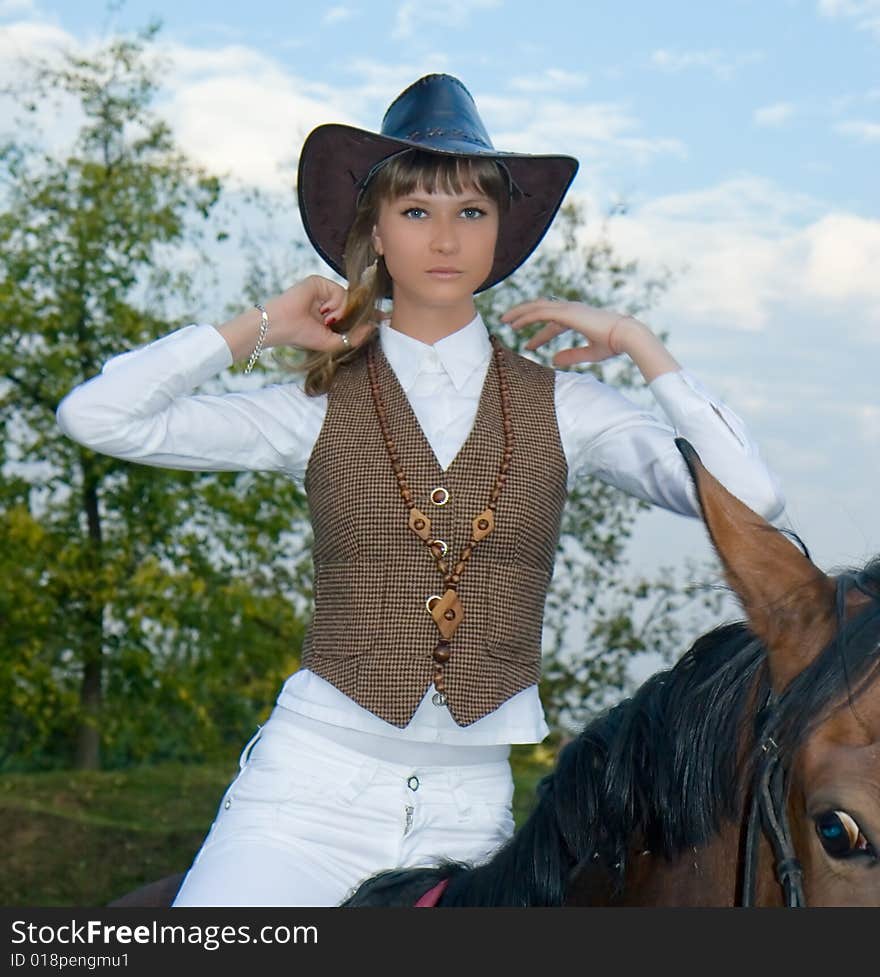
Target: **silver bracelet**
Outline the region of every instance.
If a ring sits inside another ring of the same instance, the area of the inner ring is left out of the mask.
[[[257,342],[249,358],[244,371],[245,374],[249,374],[253,369],[263,350],[264,344],[269,328],[269,322],[268,315],[264,306],[256,303],[256,307],[261,313],[260,329]]]

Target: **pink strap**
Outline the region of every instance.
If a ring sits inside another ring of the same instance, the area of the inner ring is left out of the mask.
[[[422,908],[435,907],[439,901],[449,882],[449,879],[444,879],[421,896],[415,904],[416,908]]]

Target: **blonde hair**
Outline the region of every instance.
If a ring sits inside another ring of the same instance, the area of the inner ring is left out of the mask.
[[[409,150],[392,157],[378,169],[362,192],[347,238],[344,252],[345,276],[349,284],[343,314],[331,328],[336,333],[349,332],[366,323],[372,323],[375,332],[381,314],[379,303],[392,294],[392,282],[382,257],[377,255],[372,245],[372,234],[382,202],[391,201],[415,192],[459,194],[472,187],[495,201],[501,214],[508,208],[511,197],[511,181],[506,169],[495,160],[456,156]],[[306,373],[305,390],[308,395],[315,396],[326,393],[339,366],[362,355],[372,336],[352,350],[337,352],[313,352],[297,368]]]

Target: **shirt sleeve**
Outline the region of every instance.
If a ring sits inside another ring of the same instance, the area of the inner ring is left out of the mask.
[[[69,437],[94,451],[146,465],[200,471],[237,471],[250,470],[283,471],[301,483],[326,411],[326,397],[308,397],[298,383],[276,384],[253,390],[216,394],[195,394],[192,390],[232,365],[232,355],[225,340],[212,325],[189,325],[143,347],[110,359],[98,375],[72,390],[60,403],[56,417],[61,430]]]
[[[699,508],[690,474],[673,440],[678,435],[690,441],[704,465],[728,490],[769,521],[778,517],[784,508],[784,499],[777,480],[764,463],[742,420],[699,382],[683,370],[662,374],[648,385],[665,417],[665,421],[588,373],[556,371],[556,408],[561,439],[569,467],[569,484],[586,475],[592,475],[644,501],[684,515],[699,516]]]

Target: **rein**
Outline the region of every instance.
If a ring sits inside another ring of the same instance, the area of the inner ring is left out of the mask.
[[[783,890],[785,907],[806,907],[802,868],[795,854],[787,815],[788,772],[782,761],[778,745],[770,734],[765,731],[761,744],[761,754],[756,767],[746,833],[741,902],[741,907],[754,907],[757,883],[757,869],[761,829],[766,834],[774,854],[776,877]],[[770,691],[763,712],[769,711],[763,729],[772,728],[778,699]]]

